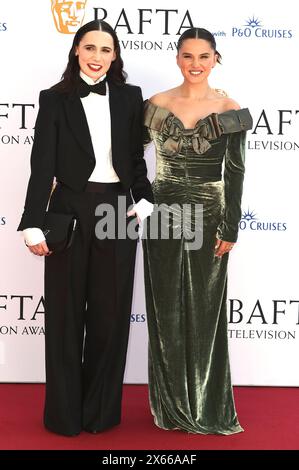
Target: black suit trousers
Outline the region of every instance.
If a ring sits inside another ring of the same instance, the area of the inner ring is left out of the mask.
[[[136,241],[127,237],[123,239],[98,239],[95,233],[95,226],[101,217],[95,215],[96,206],[107,204],[114,207],[117,218],[127,224],[126,211],[132,202],[130,193],[122,190],[120,184],[106,184],[88,183],[86,192],[76,193],[59,183],[52,196],[49,211],[74,214],[78,220],[78,226],[73,244],[68,250],[60,254],[53,254],[45,258],[45,305],[46,309],[45,322],[46,346],[46,395],[44,417],[45,426],[55,432],[67,435],[76,434],[83,429],[93,432],[100,431],[120,423],[121,407],[122,387],[130,322],[136,247]],[[122,196],[122,210],[118,215],[119,196]]]

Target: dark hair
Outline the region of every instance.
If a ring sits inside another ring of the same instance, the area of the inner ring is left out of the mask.
[[[118,86],[126,82],[127,75],[123,68],[123,61],[121,57],[119,41],[114,29],[106,22],[101,20],[93,20],[79,28],[74,37],[73,43],[69,53],[67,66],[62,76],[61,81],[52,87],[54,90],[71,94],[76,92],[78,88],[80,80],[80,74],[79,76],[80,69],[78,59],[75,53],[77,47],[85,34],[91,31],[102,31],[111,35],[113,39],[114,47],[116,58],[112,63],[107,73],[107,79]]]
[[[180,50],[182,46],[184,41],[188,39],[202,39],[207,41],[210,45],[217,55],[217,62],[220,63],[222,58],[220,53],[217,51],[216,46],[216,42],[213,34],[207,30],[203,28],[198,28],[192,27],[194,28],[187,29],[180,37],[178,41],[177,48],[178,52]]]

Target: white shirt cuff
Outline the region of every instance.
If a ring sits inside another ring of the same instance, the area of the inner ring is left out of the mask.
[[[23,235],[27,246],[32,246],[40,243],[43,241],[45,241],[45,237],[41,229],[37,228],[28,228],[24,230],[23,231]]]
[[[145,199],[143,198],[135,204],[133,208],[136,212],[140,220],[142,221],[152,213],[154,208],[154,205]]]

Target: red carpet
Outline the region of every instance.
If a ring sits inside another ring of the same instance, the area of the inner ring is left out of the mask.
[[[123,413],[122,424],[117,427],[100,434],[94,435],[83,432],[77,437],[64,437],[49,432],[43,428],[42,419],[44,392],[44,385],[38,384],[0,384],[0,405],[1,409],[0,424],[0,450],[41,449],[66,449],[87,450],[91,449],[130,450],[142,449],[147,450],[159,449],[168,450],[199,450],[203,449],[208,450],[267,449],[299,449],[299,388],[249,387],[235,387],[235,399],[241,424],[246,432],[230,436],[202,435],[187,434],[177,431],[163,431],[155,426],[149,411],[147,396],[147,385],[124,385]]]

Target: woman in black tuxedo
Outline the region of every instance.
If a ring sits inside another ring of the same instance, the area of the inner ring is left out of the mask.
[[[76,34],[69,55],[69,61],[61,82],[40,93],[40,107],[36,123],[34,143],[31,158],[31,175],[28,186],[24,212],[18,230],[23,230],[26,243],[32,253],[45,257],[46,393],[44,423],[49,430],[66,435],[77,435],[80,431],[99,432],[120,423],[122,387],[130,319],[136,246],[136,240],[127,236],[99,239],[95,232],[95,227],[100,218],[95,215],[96,210],[107,204],[114,209],[117,225],[128,224],[127,211],[135,203],[128,215],[137,215],[141,220],[149,214],[153,197],[143,157],[142,127],[143,101],[140,88],[126,84],[118,39],[113,29],[106,22],[95,20],[81,27]],[[52,212],[74,214],[79,222],[72,246],[64,252],[50,254],[42,230],[45,215],[54,177],[58,181],[48,207]]]

